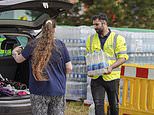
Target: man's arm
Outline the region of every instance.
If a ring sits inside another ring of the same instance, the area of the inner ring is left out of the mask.
[[[69,62],[68,62],[64,65],[66,65],[66,74],[68,74],[72,72],[72,64],[70,60]]]
[[[126,63],[126,59],[127,61],[129,57],[127,54],[127,48],[125,38],[119,35],[117,39],[115,52],[117,57],[117,58],[116,62],[111,65],[107,68],[106,74],[110,74],[114,68],[116,68],[123,64],[125,61]]]
[[[114,68],[116,68],[123,64],[126,60],[125,58],[122,58],[118,59],[118,60],[106,69],[108,70],[104,73],[106,74],[110,74]]]
[[[17,63],[21,63],[26,60],[22,55],[21,53],[22,49],[20,46],[17,46],[17,47],[13,49],[12,54],[13,57]]]

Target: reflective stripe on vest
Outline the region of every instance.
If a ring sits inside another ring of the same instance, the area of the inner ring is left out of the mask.
[[[116,45],[118,34],[115,34],[113,43],[114,55],[115,53],[114,57],[116,61],[117,59],[117,55],[115,51]]]
[[[94,34],[90,36],[90,53],[92,53],[92,43],[94,35]]]

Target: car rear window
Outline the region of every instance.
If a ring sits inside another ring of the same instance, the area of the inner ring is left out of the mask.
[[[0,20],[6,20],[4,19],[11,20],[23,20],[30,21],[34,21],[39,17],[45,13],[43,13],[38,11],[28,10],[10,10],[12,11],[8,11],[0,12]]]

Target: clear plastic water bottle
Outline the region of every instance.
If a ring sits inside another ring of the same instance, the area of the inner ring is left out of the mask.
[[[150,64],[154,65],[154,53],[152,53],[152,58],[151,56],[152,60],[151,58],[152,63]]]
[[[87,69],[87,73],[90,77],[92,70],[92,65],[91,61],[92,63],[92,58],[90,53],[89,52],[86,56],[86,61]]]
[[[142,63],[145,64],[146,64],[146,55],[145,51],[142,55]]]
[[[102,49],[99,53],[99,57],[100,61],[99,65],[99,69],[100,73],[99,71],[100,74],[98,75],[102,75],[106,70],[105,69],[110,65],[106,62],[108,62],[108,60],[107,56],[103,51]]]
[[[149,57],[151,57],[149,52],[146,53],[147,64],[150,64],[151,60],[151,58]]]
[[[152,64],[152,61],[153,55],[151,51],[149,54],[149,63]]]
[[[139,54],[140,53],[136,52],[135,57],[135,63],[138,64],[139,64]]]
[[[98,66],[99,62],[99,59],[100,61],[99,57],[98,53],[99,55],[99,53],[95,51],[93,54],[94,63],[92,69],[93,67],[93,75],[98,75],[99,73],[99,69],[98,71],[99,68],[99,64]]]

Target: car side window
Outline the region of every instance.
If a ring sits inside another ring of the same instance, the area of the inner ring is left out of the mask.
[[[23,48],[24,47],[26,46],[28,42],[28,38],[24,36],[17,36],[17,39]]]
[[[0,57],[11,56],[12,55],[12,51],[14,47],[18,46],[22,46],[23,48],[27,45],[28,41],[28,37],[22,36],[9,36],[11,35],[7,36],[9,35],[4,35],[0,34]]]

